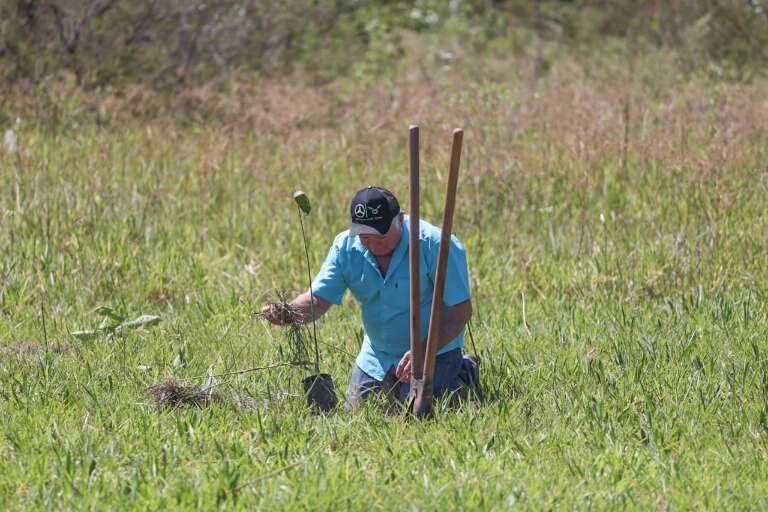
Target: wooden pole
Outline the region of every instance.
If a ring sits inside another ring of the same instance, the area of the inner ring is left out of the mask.
[[[410,179],[409,246],[410,298],[410,342],[412,362],[412,374],[414,379],[421,379],[423,371],[424,351],[424,346],[421,341],[420,267],[420,260],[419,225],[420,221],[419,198],[420,191],[419,178],[419,127],[413,124],[409,129]]]
[[[435,281],[424,365],[424,380],[430,384],[434,376],[435,365],[441,318],[449,252],[457,185],[463,135],[463,130],[455,128],[453,135],[447,192],[446,193],[443,220],[441,228],[441,237]]]
[[[413,366],[410,393],[407,406],[407,413],[416,417],[424,417],[432,415],[434,402],[433,387],[433,382],[435,371],[435,364],[439,334],[445,284],[454,210],[463,133],[462,129],[454,129],[453,136],[448,184],[446,195],[440,243],[433,295],[431,312],[423,368],[419,379],[417,372],[416,360],[411,362]]]

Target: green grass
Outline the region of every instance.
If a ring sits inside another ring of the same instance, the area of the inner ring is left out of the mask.
[[[302,369],[280,368],[230,377],[218,389],[254,396],[259,407],[245,411],[223,402],[202,410],[157,411],[144,391],[169,376],[202,380],[210,366],[217,373],[279,362],[282,333],[250,316],[276,288],[299,293],[306,285],[303,249],[292,192],[304,189],[315,207],[308,221],[311,265],[317,270],[335,233],[345,228],[348,201],[356,188],[376,181],[407,197],[406,120],[370,133],[343,122],[290,134],[231,129],[212,122],[198,126],[134,122],[106,127],[21,123],[19,154],[0,154],[0,416],[0,509],[107,509],[240,508],[335,509],[680,508],[762,509],[768,507],[768,268],[765,158],[768,139],[758,119],[765,103],[738,104],[739,97],[760,97],[761,87],[718,91],[719,103],[690,91],[688,109],[679,112],[674,83],[661,91],[642,88],[628,165],[621,165],[621,113],[614,89],[581,97],[588,105],[555,104],[562,90],[555,79],[535,95],[515,85],[463,89],[446,82],[433,110],[424,113],[423,217],[438,223],[445,185],[450,127],[460,118],[467,132],[455,226],[469,253],[475,308],[473,325],[489,400],[440,410],[435,421],[406,422],[369,407],[354,413],[310,414],[300,394]],[[349,298],[319,323],[323,365],[343,391],[359,344],[359,310]],[[101,317],[92,311],[103,304],[130,319],[143,314],[162,315],[160,325],[87,340],[73,338],[72,331],[98,327]]]

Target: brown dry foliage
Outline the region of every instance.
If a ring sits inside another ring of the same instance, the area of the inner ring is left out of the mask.
[[[160,408],[167,408],[174,409],[184,407],[193,407],[204,408],[214,401],[219,401],[221,398],[214,392],[193,384],[183,384],[172,377],[168,377],[164,382],[152,386],[146,390],[146,394],[154,400],[156,405]]]
[[[43,341],[29,340],[17,340],[0,346],[0,357],[15,357],[20,360],[38,353],[48,350],[54,353],[60,354],[68,352],[70,349],[68,342],[49,340],[47,344]]]
[[[256,410],[259,404],[257,400],[245,393],[224,394],[205,389],[200,386],[192,384],[184,384],[171,376],[164,381],[149,387],[145,392],[154,402],[159,409],[174,409],[191,407],[204,408],[214,403],[227,403],[240,410]]]
[[[13,111],[65,122],[91,119],[108,127],[143,122],[150,140],[159,133],[181,145],[194,144],[203,157],[194,162],[201,195],[214,194],[216,175],[235,151],[240,156],[240,165],[267,186],[271,162],[265,161],[264,154],[280,155],[284,167],[304,168],[316,165],[320,148],[356,168],[368,169],[381,164],[380,154],[392,154],[392,144],[404,144],[404,127],[415,122],[423,126],[422,157],[443,169],[444,149],[452,127],[465,127],[466,141],[464,180],[497,184],[492,188],[519,204],[532,183],[551,183],[568,168],[568,185],[575,190],[592,190],[602,179],[589,170],[602,169],[606,162],[627,160],[634,168],[662,168],[692,185],[728,179],[729,170],[749,167],[768,156],[764,145],[754,144],[768,133],[768,83],[756,80],[751,83],[714,82],[709,78],[688,74],[673,53],[630,54],[623,57],[580,59],[572,55],[558,55],[543,76],[536,72],[536,55],[482,57],[456,50],[451,60],[439,66],[432,49],[416,41],[407,41],[403,70],[394,77],[362,85],[345,78],[317,86],[309,76],[293,75],[277,79],[235,75],[207,85],[190,87],[170,97],[141,86],[81,92],[71,80],[45,84],[33,94],[18,91],[10,100]],[[181,122],[210,126],[198,137],[178,128]],[[766,169],[753,169],[756,183],[768,190]],[[146,148],[150,158],[163,148]]]
[[[160,127],[167,122],[216,123],[223,139],[200,165],[216,168],[231,148],[227,141],[254,133],[292,149],[298,159],[329,139],[340,140],[351,159],[363,159],[379,141],[400,137],[403,126],[415,121],[437,134],[462,125],[474,139],[473,146],[485,148],[476,168],[503,169],[523,163],[516,141],[525,136],[540,137],[548,147],[590,165],[622,154],[627,130],[628,156],[633,160],[660,162],[670,167],[694,167],[707,174],[727,161],[738,164],[746,143],[768,131],[768,96],[765,84],[714,83],[684,76],[673,56],[660,55],[623,67],[611,62],[583,64],[570,60],[558,61],[544,78],[532,80],[526,71],[534,65],[526,58],[476,60],[468,56],[449,67],[426,70],[414,67],[394,78],[359,87],[342,80],[318,86],[302,76],[273,79],[230,78],[226,83],[191,87],[171,97],[140,87],[84,93],[65,81],[38,95],[18,94],[11,100],[15,111],[33,114],[44,106],[37,96],[46,94],[63,119],[92,118],[98,122],[117,125],[137,120],[154,119]],[[432,145],[427,137],[424,150],[429,158]],[[412,59],[425,58],[416,51]]]

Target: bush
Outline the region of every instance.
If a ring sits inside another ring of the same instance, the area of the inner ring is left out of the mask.
[[[414,0],[406,1],[358,0],[225,0],[203,3],[180,0],[8,0],[0,5],[0,76],[6,85],[40,81],[63,70],[71,71],[79,85],[90,88],[108,85],[143,84],[159,89],[175,89],[186,84],[207,82],[241,70],[270,76],[303,69],[322,81],[350,73],[363,79],[378,77],[393,70],[403,54],[402,29],[445,36],[464,43],[466,49],[481,53],[491,48],[497,51],[508,41],[513,30],[520,29],[536,34],[536,41],[551,41],[579,53],[600,51],[607,37],[627,39],[629,45],[641,44],[673,49],[689,69],[706,69],[730,79],[747,79],[762,71],[768,61],[768,13],[761,0],[527,0]]]

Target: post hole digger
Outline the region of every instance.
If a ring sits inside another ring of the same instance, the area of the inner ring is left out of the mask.
[[[432,414],[434,402],[433,384],[438,341],[450,243],[463,135],[463,130],[456,128],[453,132],[448,182],[441,229],[440,242],[426,346],[421,342],[420,313],[420,273],[419,234],[417,229],[410,230],[409,257],[410,281],[410,338],[412,373],[410,391],[407,401],[407,414],[417,417],[424,417]],[[419,173],[419,126],[411,126],[409,130],[410,194],[410,213],[411,225],[419,225],[420,216],[419,203],[420,186]]]

